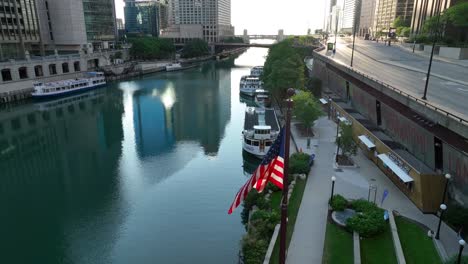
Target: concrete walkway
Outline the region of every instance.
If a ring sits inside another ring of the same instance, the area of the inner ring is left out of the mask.
[[[325,117],[321,119],[317,120],[314,128],[315,136],[311,143],[311,149],[306,149],[307,143],[306,138],[301,137],[293,124],[291,129],[299,148],[308,153],[316,153],[316,159],[308,178],[301,206],[298,214],[292,239],[288,250],[287,263],[291,264],[314,263],[322,263],[328,205],[327,203],[331,193],[331,176],[335,175],[337,178],[335,186],[335,194],[340,194],[349,199],[368,199],[369,184],[372,180],[377,187],[376,203],[388,210],[395,210],[406,216],[422,223],[433,230],[437,229],[438,218],[433,215],[422,214],[420,210],[381,172],[379,168],[360,151],[354,159],[359,168],[341,169],[336,171],[333,167],[333,162],[336,149],[335,141],[336,129],[336,124]],[[449,257],[455,255],[458,249],[458,243],[457,234],[445,224],[442,224],[440,239]],[[380,203],[384,190],[388,190],[389,195],[382,205]]]
[[[326,227],[328,204],[328,200],[330,197],[330,179],[334,172],[332,165],[333,157],[335,149],[335,139],[336,129],[330,124],[331,122],[326,117],[317,120],[314,129],[315,136],[311,143],[311,149],[307,149],[307,139],[302,137],[292,124],[291,130],[299,147],[306,153],[316,153],[316,158],[308,178],[301,205],[295,225],[295,230],[292,237],[288,251],[287,262],[291,264],[302,263],[322,263],[322,257]]]

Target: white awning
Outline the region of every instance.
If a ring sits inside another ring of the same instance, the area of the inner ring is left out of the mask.
[[[362,135],[358,137],[361,142],[369,149],[375,148],[376,147],[374,143],[370,141],[368,137],[366,135]]]
[[[338,116],[339,121],[344,123],[348,121],[345,117],[340,116],[339,118]]]
[[[378,158],[396,174],[404,183],[413,182],[414,180],[396,164],[385,154],[381,154],[377,156],[379,157]]]
[[[328,103],[326,99],[322,98],[318,100],[320,101],[320,102],[325,105],[326,104]]]

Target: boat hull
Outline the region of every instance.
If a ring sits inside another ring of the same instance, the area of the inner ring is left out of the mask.
[[[36,94],[32,93],[32,97],[36,99],[46,99],[51,98],[64,97],[69,95],[81,93],[95,89],[102,87],[106,85],[106,83],[102,83],[94,86],[90,86],[77,89],[63,91],[63,92],[52,93],[44,94]]]

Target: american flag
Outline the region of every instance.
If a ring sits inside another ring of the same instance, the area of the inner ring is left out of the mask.
[[[275,141],[272,145],[259,166],[254,172],[251,177],[242,187],[238,192],[232,204],[229,209],[228,214],[231,214],[244,200],[251,189],[254,188],[259,192],[263,191],[268,181],[271,182],[277,186],[282,189],[283,187],[284,152],[284,148],[285,136],[284,129],[281,129],[280,133]]]

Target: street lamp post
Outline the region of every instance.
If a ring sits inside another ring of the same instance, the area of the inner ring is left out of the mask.
[[[336,161],[338,161],[337,158],[338,160],[339,150],[340,145],[339,141],[338,141],[341,136],[341,133],[338,133],[336,140],[337,142],[337,146],[336,157]]]
[[[445,202],[448,185],[451,177],[451,175],[447,173],[448,174],[445,174],[446,183],[445,184],[442,200],[442,204],[446,203]]]
[[[438,0],[437,4],[438,8],[437,21],[435,31],[435,35],[433,36],[433,40],[431,53],[430,58],[427,75],[426,74],[426,79],[423,97],[422,98],[423,100],[427,100],[427,92],[430,75],[432,64],[435,47],[437,40],[437,39],[439,32],[439,25],[440,17],[441,5],[442,1],[440,0]]]
[[[446,211],[447,207],[445,204],[441,204],[440,207],[440,214],[438,226],[435,238],[436,239],[438,240],[440,236],[440,229],[443,216],[444,212]]]
[[[336,178],[337,177],[333,176],[331,177],[332,183],[331,193],[330,200],[330,204],[332,201],[334,193],[334,189]]]
[[[466,242],[462,239],[459,240],[460,249],[459,247],[459,252],[457,260],[457,264],[461,264],[461,259],[463,250],[466,244]]]

